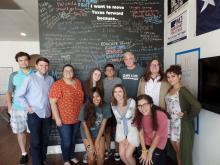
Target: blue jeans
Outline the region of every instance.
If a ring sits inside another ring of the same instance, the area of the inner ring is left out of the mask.
[[[48,144],[49,136],[51,125],[51,118],[39,118],[36,113],[32,113],[27,115],[28,121],[28,126],[30,130],[30,133],[31,137],[30,142],[32,157],[32,165],[42,165],[44,160],[46,160],[47,148]]]
[[[59,135],[60,133],[61,142],[61,146],[62,154],[64,162],[67,162],[71,160],[74,156],[75,149],[76,137],[77,133],[79,130],[79,128],[80,124],[78,123],[74,124],[64,124],[60,127],[58,127]]]

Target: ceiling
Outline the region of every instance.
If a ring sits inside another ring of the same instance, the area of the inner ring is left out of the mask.
[[[38,27],[38,0],[0,0],[0,40],[3,41],[37,41],[39,40]],[[28,34],[25,37],[20,35],[21,32]]]

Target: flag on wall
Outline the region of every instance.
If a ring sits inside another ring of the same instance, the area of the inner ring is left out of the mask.
[[[197,20],[196,31],[196,35],[200,35],[206,33],[220,28],[220,0],[197,0]]]

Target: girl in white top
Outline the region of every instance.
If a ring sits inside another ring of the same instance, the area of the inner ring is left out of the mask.
[[[116,139],[115,139],[119,144],[119,153],[122,160],[126,165],[135,165],[136,163],[135,159],[133,156],[134,148],[139,146],[139,137],[137,128],[133,125],[133,121],[135,114],[135,101],[132,99],[127,97],[127,94],[125,89],[120,83],[113,88],[112,95],[112,108],[113,114],[114,114],[117,121],[116,132]]]

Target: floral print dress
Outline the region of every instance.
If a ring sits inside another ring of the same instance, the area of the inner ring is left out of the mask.
[[[166,103],[167,107],[167,111],[169,114],[171,118],[170,121],[170,125],[168,131],[169,129],[169,138],[173,141],[175,141],[179,143],[180,141],[181,124],[181,120],[179,116],[177,114],[181,111],[179,99],[179,93],[178,92],[176,93],[177,94],[171,95],[168,93],[165,98]]]

